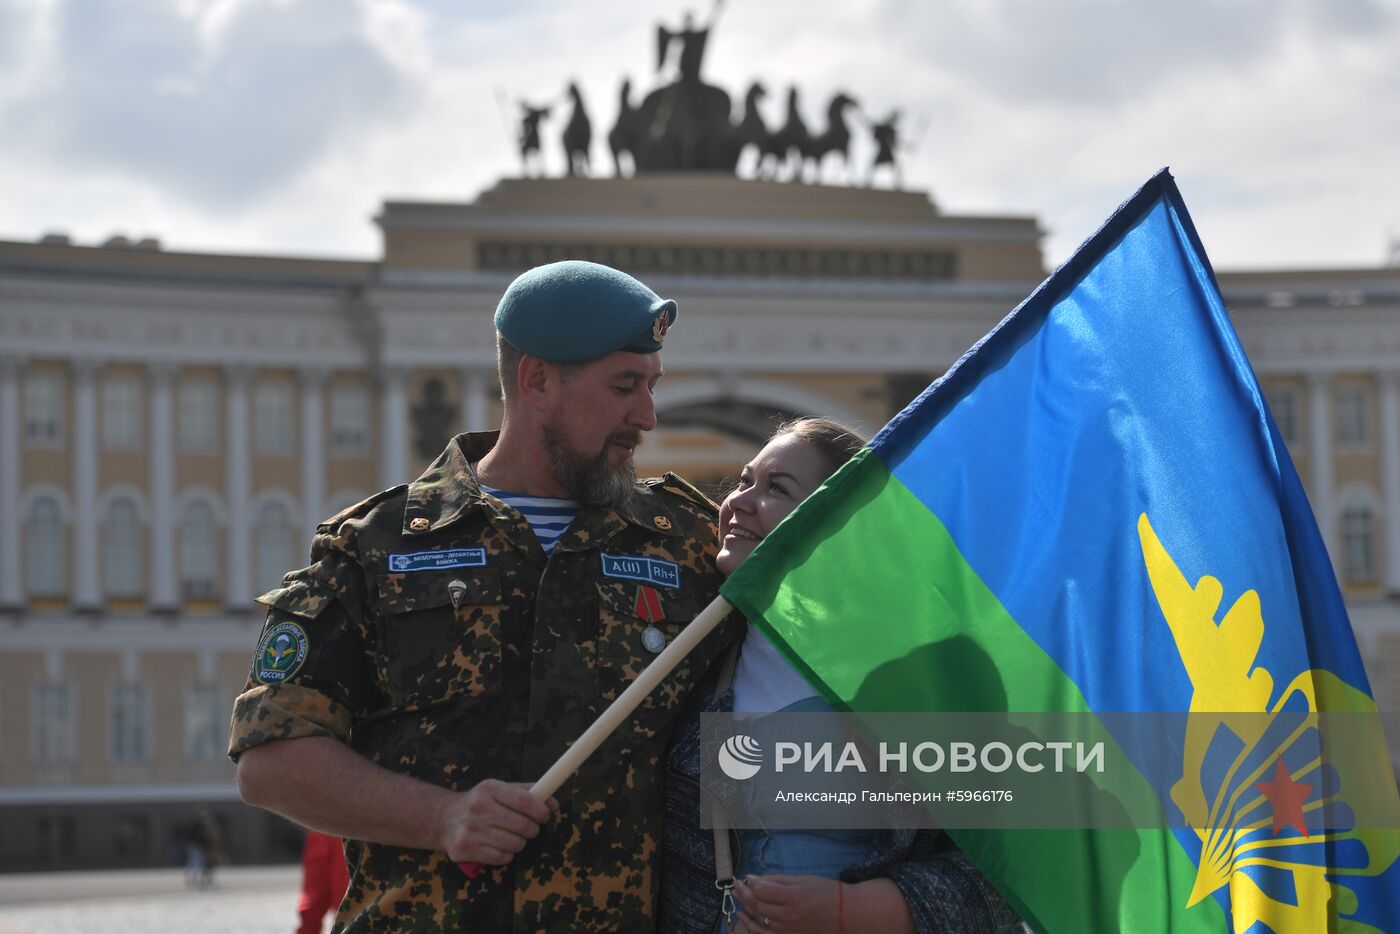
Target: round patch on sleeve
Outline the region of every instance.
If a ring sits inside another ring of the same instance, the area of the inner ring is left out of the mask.
[[[308,639],[303,629],[295,622],[283,621],[269,628],[260,640],[254,664],[254,678],[264,684],[276,684],[286,681],[301,667],[307,655]]]

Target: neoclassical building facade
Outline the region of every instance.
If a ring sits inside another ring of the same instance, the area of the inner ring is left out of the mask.
[[[195,809],[206,806],[222,819],[235,860],[293,855],[297,836],[277,819],[240,805],[224,753],[230,702],[243,684],[261,618],[253,599],[304,559],[314,525],[348,504],[418,474],[456,431],[494,428],[500,418],[491,315],[500,292],[522,268],[564,257],[594,259],[633,271],[680,305],[656,399],[660,424],[637,454],[642,474],[674,469],[717,490],[750,457],[776,417],[826,413],[873,431],[1013,308],[1045,275],[1034,217],[948,217],[921,194],[677,176],[634,180],[505,180],[469,204],[387,202],[377,219],[385,244],[378,262],[181,254],[149,244],[0,243],[0,870],[167,862]],[[1332,553],[1380,706],[1400,707],[1400,268],[1221,273],[1228,306],[1303,478]]]

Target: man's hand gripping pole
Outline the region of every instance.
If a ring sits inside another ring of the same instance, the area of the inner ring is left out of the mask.
[[[549,799],[558,789],[634,711],[640,704],[661,682],[732,610],[732,605],[722,597],[716,597],[637,677],[599,716],[578,739],[529,789],[531,794],[542,801]],[[475,878],[485,868],[479,862],[459,862],[458,866],[471,878]]]

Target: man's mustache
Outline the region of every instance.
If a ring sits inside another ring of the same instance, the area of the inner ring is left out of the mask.
[[[637,430],[616,432],[608,438],[608,443],[629,446],[633,448],[637,448],[641,446],[643,442],[643,436],[641,431]]]

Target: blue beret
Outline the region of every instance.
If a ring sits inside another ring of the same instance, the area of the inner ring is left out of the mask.
[[[641,282],[622,272],[596,263],[569,260],[536,267],[518,276],[501,297],[494,318],[496,329],[511,344],[528,355],[559,363],[577,363],[600,358],[618,349],[647,354],[661,349],[666,332],[678,313],[675,301],[660,298]]]

